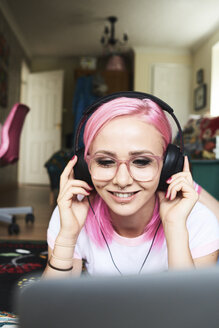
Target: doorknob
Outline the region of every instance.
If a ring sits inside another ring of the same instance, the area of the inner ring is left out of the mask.
[[[62,127],[62,123],[56,123],[55,126],[57,128],[61,128]]]

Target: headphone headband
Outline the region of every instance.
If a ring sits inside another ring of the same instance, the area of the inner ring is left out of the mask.
[[[174,112],[172,108],[166,103],[162,100],[153,95],[141,92],[133,91],[126,91],[122,92],[118,92],[99,98],[96,102],[89,106],[84,114],[90,115],[94,110],[103,104],[108,102],[117,98],[124,97],[132,98],[145,99],[149,99],[153,101],[159,105],[159,106],[170,114]]]
[[[180,149],[182,153],[184,153],[184,149],[183,138],[182,130],[179,122],[174,113],[174,111],[169,105],[159,98],[153,95],[141,92],[133,91],[126,91],[122,92],[117,92],[100,98],[95,102],[89,106],[83,115],[79,122],[76,132],[74,142],[74,153],[78,152],[78,147],[80,132],[83,125],[87,119],[89,115],[90,115],[99,107],[105,103],[106,103],[117,98],[124,97],[130,98],[145,99],[149,99],[156,103],[157,105],[161,107],[161,109],[167,112],[171,115],[175,122],[178,128],[180,137]]]

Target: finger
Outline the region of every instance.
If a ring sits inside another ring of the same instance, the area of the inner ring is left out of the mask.
[[[85,189],[77,187],[71,187],[71,186],[66,190],[65,191],[65,192],[60,193],[60,194],[58,198],[60,199],[58,200],[65,200],[67,201],[73,198],[79,194],[86,196],[89,196],[90,194],[90,192],[85,190]]]
[[[173,182],[175,180],[182,177],[186,178],[189,183],[192,184],[193,184],[193,180],[192,176],[190,172],[180,172],[178,173],[177,173],[170,177],[166,182],[169,184]]]
[[[182,192],[183,197],[189,198],[195,192],[194,188],[193,188],[184,180],[184,181],[182,180],[173,186],[172,187],[169,194],[169,198],[170,200],[174,200],[179,192]]]
[[[182,183],[186,183],[189,184],[185,177],[181,176],[178,176],[180,177],[173,179],[175,180],[172,180],[168,188],[165,196],[166,198],[170,198],[171,194],[172,194],[172,190],[177,186]]]
[[[170,192],[169,200],[174,200],[179,192],[180,190],[181,192],[182,186],[182,182],[178,184],[173,187]]]
[[[73,156],[71,160],[68,163],[62,173],[60,179],[60,187],[61,187],[66,184],[70,177],[71,174],[73,178],[73,168],[75,165],[77,161],[77,156],[75,156],[77,155]]]
[[[70,180],[74,179],[74,171],[72,167],[71,173],[70,171],[69,178]]]
[[[89,200],[89,203],[92,204],[93,204],[93,202],[97,194],[95,190],[92,190],[89,195],[88,194],[86,198],[90,199]],[[85,198],[85,196],[80,194],[78,194],[77,197],[78,200],[81,201]]]
[[[68,182],[70,183],[70,184],[74,186],[79,186],[89,190],[91,190],[95,189],[86,182],[87,181],[75,179]]]
[[[160,191],[156,194],[158,194],[159,202],[160,204],[165,198],[165,193],[161,191]]]
[[[71,180],[73,181],[68,181],[65,186],[61,189],[60,188],[59,197],[60,199],[65,197],[69,192],[70,189],[72,193],[71,196],[71,198],[76,197],[77,199],[77,195],[80,194],[86,196],[90,195],[91,189],[85,188],[82,186],[78,185],[74,185],[74,182],[76,182],[76,180]]]
[[[188,156],[186,156],[185,155],[184,160],[183,172],[190,172],[190,167],[189,163]]]
[[[178,198],[178,193],[181,192],[181,198],[183,199],[187,199],[193,202],[198,200],[197,193],[194,189],[189,186],[189,185],[181,183],[181,184],[175,187],[175,189],[173,189],[169,199],[172,201]]]
[[[80,180],[74,179],[70,179],[72,180],[68,180],[66,184],[62,187],[64,188],[60,188],[60,192],[62,193],[66,191],[69,187],[79,187],[84,189],[88,191],[94,190],[92,189],[94,188],[87,183],[87,182]]]

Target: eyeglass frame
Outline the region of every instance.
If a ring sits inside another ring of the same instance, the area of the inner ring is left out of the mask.
[[[115,173],[113,177],[109,179],[105,180],[101,179],[96,179],[95,177],[95,180],[100,181],[109,181],[113,179],[114,179],[117,174],[118,171],[121,164],[125,164],[130,176],[135,180],[139,182],[148,182],[153,180],[153,179],[157,174],[151,179],[149,180],[139,180],[134,178],[131,172],[130,167],[130,163],[133,158],[136,158],[142,156],[142,155],[133,155],[130,159],[126,160],[122,160],[116,159],[116,158],[109,155],[103,154],[109,158],[114,160],[117,164]],[[146,155],[149,157],[155,158],[158,164],[158,168],[157,173],[158,171],[160,166],[160,162],[165,158],[163,156],[153,155],[145,153],[142,154],[145,155]],[[103,156],[104,155],[97,155],[93,154],[95,155],[88,155],[87,154],[86,159],[88,166],[89,171],[92,176],[89,163],[95,158]]]

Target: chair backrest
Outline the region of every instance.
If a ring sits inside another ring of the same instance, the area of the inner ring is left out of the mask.
[[[19,152],[20,136],[22,128],[26,115],[30,108],[23,104],[18,103],[13,106],[5,122],[2,127],[1,133],[0,156],[0,161],[2,165],[6,165],[17,161],[19,157]]]

